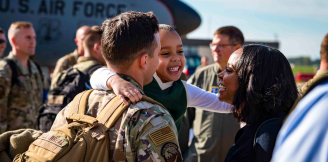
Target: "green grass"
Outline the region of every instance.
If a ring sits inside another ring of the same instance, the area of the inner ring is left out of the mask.
[[[314,73],[314,67],[312,66],[296,66],[293,68],[292,69],[294,76],[295,76],[297,72],[308,73]]]

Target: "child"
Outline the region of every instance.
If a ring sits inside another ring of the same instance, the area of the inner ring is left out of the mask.
[[[185,59],[183,51],[183,47],[181,39],[177,32],[170,26],[165,24],[159,24],[159,31],[161,46],[162,47],[159,53],[159,62],[153,81],[144,87],[145,94],[155,100],[163,104],[171,114],[175,122],[178,132],[180,131],[180,127],[183,116],[186,111],[187,107],[196,107],[205,110],[223,113],[231,113],[231,105],[226,103],[220,102],[217,95],[203,90],[195,86],[189,84],[184,81],[180,80],[180,76],[185,65]],[[91,84],[94,89],[103,89],[108,90],[109,88],[113,88],[114,92],[122,99],[125,104],[126,102],[123,96],[127,96],[132,102],[139,101],[142,97],[138,90],[131,84],[117,76],[107,68],[101,68],[94,72],[91,78]]]

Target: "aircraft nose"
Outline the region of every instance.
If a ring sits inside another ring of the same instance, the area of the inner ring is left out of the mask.
[[[161,0],[163,3],[167,5],[167,6],[171,11],[173,15],[174,19],[175,30],[178,32],[181,37],[185,37],[188,33],[194,30],[198,27],[199,27],[201,23],[201,19],[197,12],[184,3],[180,1],[174,0]]]

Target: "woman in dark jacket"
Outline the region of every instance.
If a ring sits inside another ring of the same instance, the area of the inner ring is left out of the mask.
[[[298,94],[293,74],[289,62],[281,52],[276,49],[262,45],[246,45],[232,54],[229,59],[228,65],[224,71],[219,74],[220,81],[220,101],[224,101],[233,105],[233,115],[241,122],[245,122],[246,126],[240,129],[237,133],[235,139],[235,143],[230,149],[225,160],[226,162],[243,161],[259,161],[261,162],[270,161],[274,147],[276,138],[283,121],[296,99]]]

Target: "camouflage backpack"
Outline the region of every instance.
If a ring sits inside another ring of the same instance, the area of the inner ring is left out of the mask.
[[[16,155],[13,161],[16,162],[25,162],[23,161],[31,162],[38,161],[36,162],[51,161],[65,162],[67,161],[72,162],[89,161],[106,162],[111,161],[111,157],[109,156],[110,150],[110,144],[109,137],[107,134],[108,129],[112,127],[129,106],[125,105],[118,97],[114,97],[105,107],[96,118],[84,114],[86,113],[88,98],[92,91],[93,90],[88,90],[77,95],[72,102],[69,111],[70,116],[67,119],[68,124],[57,129],[44,133],[40,136],[31,144],[26,152],[21,154]],[[144,95],[141,99],[164,107],[159,103]]]

